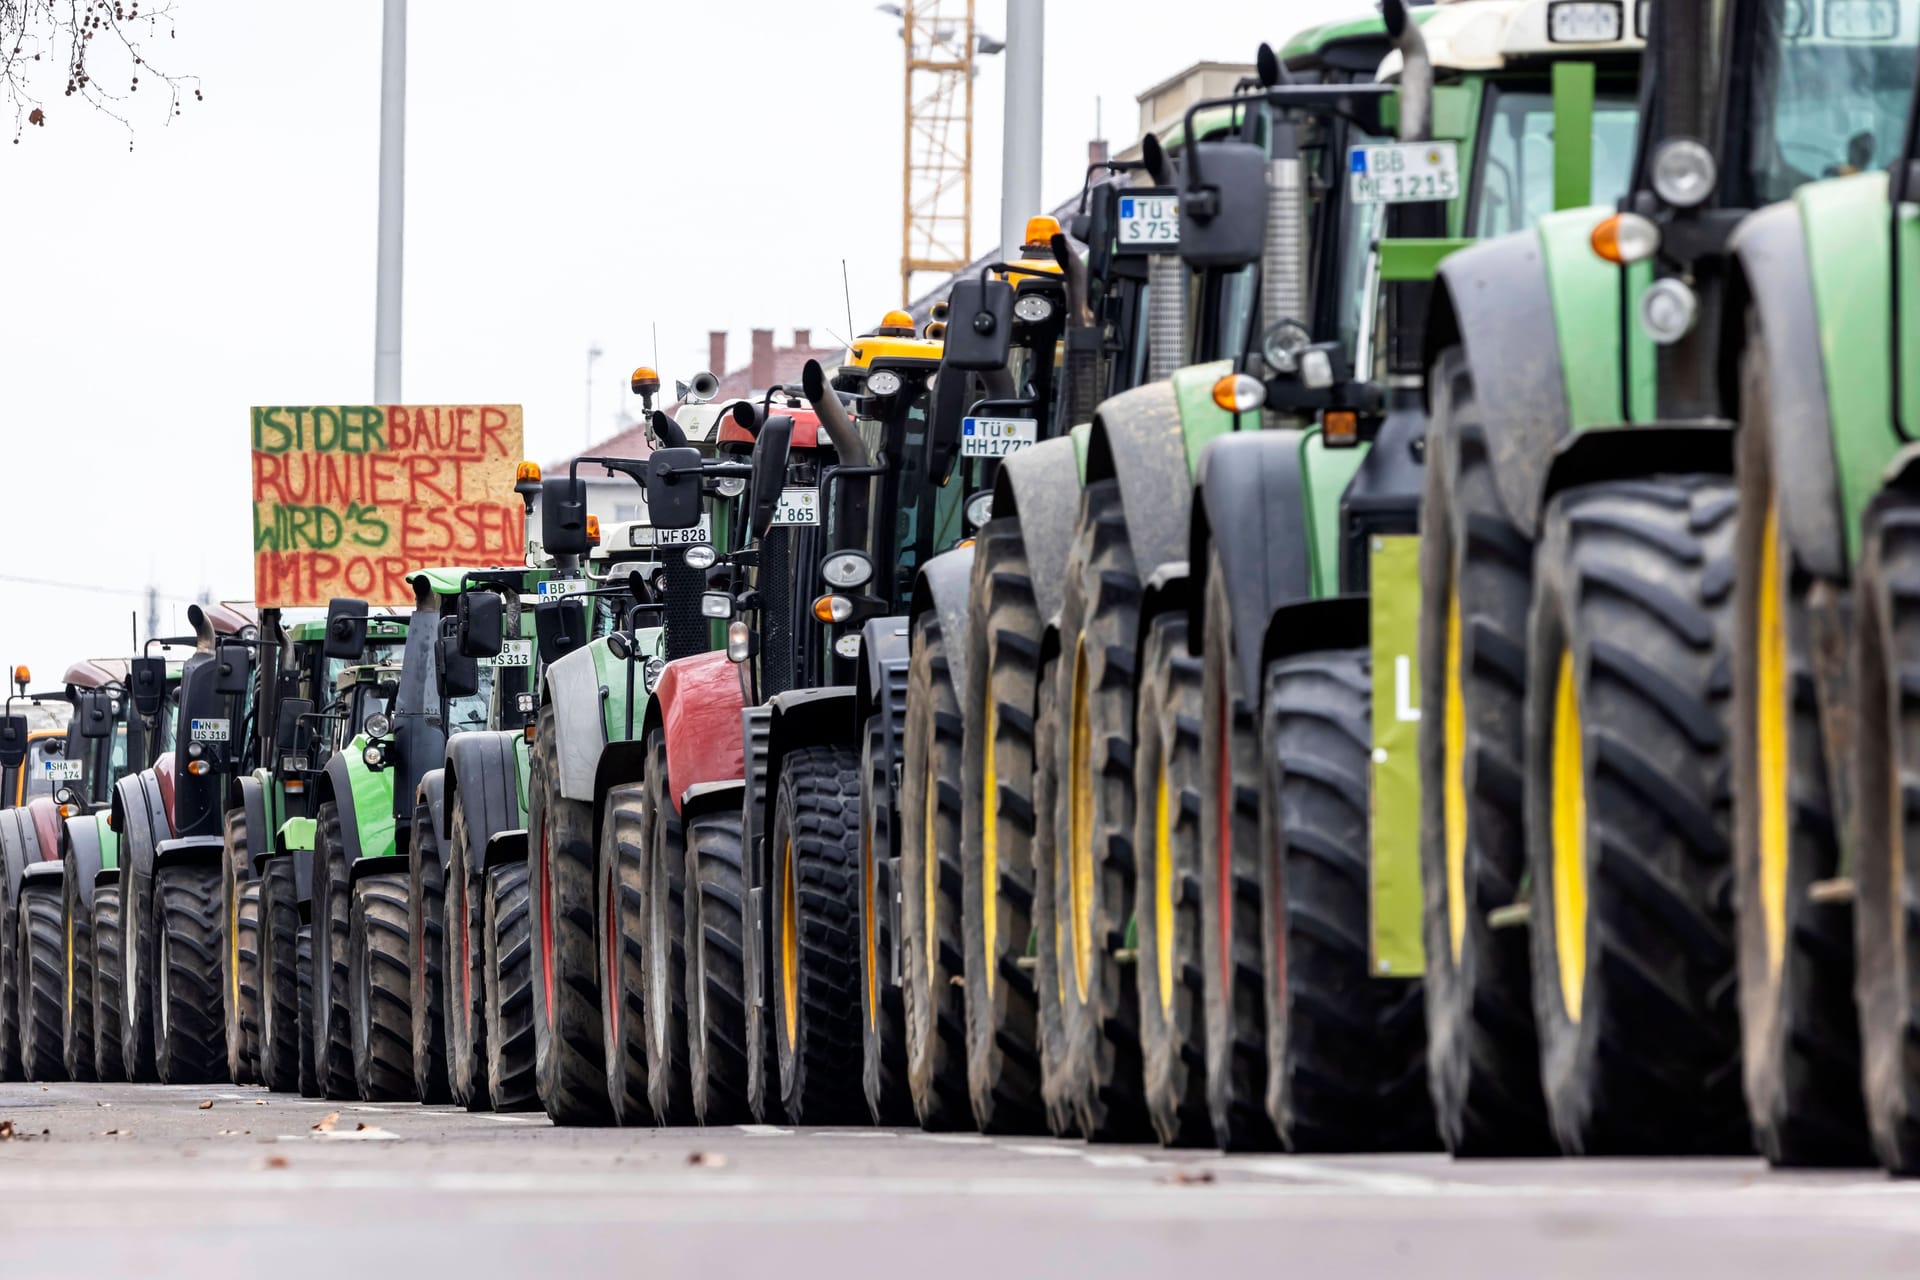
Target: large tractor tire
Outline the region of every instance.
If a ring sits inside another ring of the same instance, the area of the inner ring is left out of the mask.
[[[986,1133],[1018,1134],[1044,1131],[1037,1001],[1032,968],[1026,967],[1034,915],[1034,732],[1041,630],[1019,524],[1011,517],[990,521],[977,536],[970,598],[975,606],[968,636],[970,681],[961,780],[963,789],[961,858],[964,993],[966,1014],[968,1091],[976,1125]]]
[[[615,1124],[641,1128],[654,1123],[648,1095],[648,1070],[644,999],[645,986],[641,952],[645,918],[643,891],[651,841],[651,815],[645,782],[613,786],[605,798],[601,827],[598,904],[601,1005],[607,1088]]]
[[[239,996],[241,1015],[242,1051],[247,1083],[259,1083],[261,986],[262,976],[259,947],[262,887],[257,879],[242,889],[237,919],[238,945],[234,950],[238,960],[240,973]]]
[[[907,1077],[906,1024],[902,987],[888,977],[883,967],[896,952],[891,911],[888,902],[890,881],[883,882],[881,870],[899,836],[900,825],[894,805],[891,762],[885,746],[886,731],[877,713],[867,723],[860,764],[862,780],[859,907],[860,917],[860,999],[863,1091],[873,1124],[884,1126],[908,1125],[914,1122],[913,1100]]]
[[[291,855],[269,858],[259,880],[260,898],[259,965],[262,983],[260,994],[260,1081],[273,1092],[293,1093],[299,1089],[302,1026],[299,1007],[298,942],[300,927],[294,864]]]
[[[411,1039],[412,1019],[409,1004],[409,877],[397,873],[364,876],[353,885],[349,943],[352,1056],[358,1096],[369,1101],[412,1101],[416,1096]]]
[[[1542,1082],[1554,1135],[1570,1154],[1702,1154],[1751,1150],[1750,1129],[1741,1093],[1728,780],[1732,564],[1735,498],[1731,484],[1716,476],[1595,483],[1558,495],[1549,505],[1536,564],[1535,605],[1529,627],[1526,810],[1535,1014],[1541,1041]]]
[[[208,1083],[222,1078],[225,1071],[225,1043],[220,988],[224,974],[221,905],[223,869],[217,865],[186,864],[159,868],[154,877],[156,963],[155,984],[155,1067],[162,1084]]]
[[[693,1121],[687,1028],[684,900],[686,856],[684,823],[673,802],[663,731],[656,730],[648,738],[645,786],[649,838],[642,896],[642,1009],[647,1061],[646,1087],[649,1104],[657,1124],[680,1125]]]
[[[122,875],[122,899],[120,904],[121,1016],[121,1041],[128,1082],[146,1083],[158,1080],[155,1062],[155,1016],[157,953],[153,878],[137,875],[130,861]]]
[[[325,1098],[350,1101],[358,1096],[353,1072],[349,972],[351,909],[349,890],[350,864],[337,802],[329,800],[318,807],[315,836],[312,918],[312,1019],[309,1030],[317,1084]]]
[[[121,885],[117,884],[96,886],[92,910],[93,962],[93,1064],[95,1077],[102,1082],[117,1082],[126,1079],[126,1065],[122,1051],[121,1030],[121,995],[122,981],[120,913]]]
[[[542,708],[528,783],[528,889],[533,925],[532,981],[536,1085],[542,1105],[557,1125],[599,1125],[611,1122],[601,1024],[596,943],[593,817],[591,806],[559,795],[555,712],[551,705]]]
[[[223,814],[224,862],[221,890],[222,949],[221,988],[227,1079],[236,1084],[254,1083],[257,1078],[257,1056],[258,1010],[247,1005],[243,988],[258,989],[258,975],[246,972],[250,963],[257,963],[257,916],[251,936],[242,922],[242,902],[246,887],[254,881],[245,807],[239,805]],[[253,955],[242,956],[243,947]]]
[[[773,968],[773,1032],[778,1058],[779,1098],[790,1123],[813,1125],[861,1123],[869,1114],[859,1085],[860,1047],[858,985],[860,960],[855,899],[861,838],[859,757],[843,745],[800,749],[787,756],[780,771],[771,839],[771,912],[775,953]]]
[[[491,1109],[500,1112],[530,1111],[541,1108],[537,1085],[532,931],[533,917],[529,892],[530,870],[523,862],[489,869],[484,879],[482,940],[486,1020],[487,1087]]]
[[[416,806],[410,842],[407,903],[409,1041],[414,1094],[422,1103],[445,1103],[449,1098],[446,1034],[448,1017],[445,1005],[447,945],[445,938],[446,890],[439,835],[429,804]]]
[[[1032,907],[1034,979],[1038,1000],[1037,1015],[1042,1109],[1048,1131],[1057,1137],[1079,1136],[1079,1122],[1068,1080],[1064,1005],[1067,962],[1057,924],[1062,912],[1056,907],[1056,824],[1052,819],[1059,792],[1057,730],[1052,716],[1039,716],[1034,731],[1033,805],[1036,815],[1047,815],[1035,823],[1031,848],[1034,894]],[[1060,676],[1059,655],[1049,653],[1040,664],[1036,686],[1037,706],[1051,705]]]
[[[18,941],[18,913],[14,904],[5,901],[5,883],[0,884],[0,928],[0,1083],[22,1079],[19,1010],[20,1005]]]
[[[1212,1135],[1206,1092],[1199,862],[1201,858],[1203,663],[1188,650],[1188,620],[1182,612],[1155,617],[1144,646],[1135,759],[1135,848],[1139,857],[1135,905],[1137,926],[1141,1045],[1146,1106],[1157,1137],[1166,1146],[1208,1145]]]
[[[1260,797],[1263,780],[1258,721],[1260,690],[1247,688],[1233,643],[1232,607],[1217,551],[1211,551],[1204,602],[1202,797],[1200,880],[1201,908],[1201,967],[1206,1093],[1215,1142],[1227,1151],[1268,1150],[1280,1145],[1268,1111],[1268,1051],[1266,1017],[1266,955],[1263,933]]]
[[[1135,968],[1125,950],[1135,895],[1132,776],[1140,589],[1117,479],[1087,485],[1067,562],[1060,627],[1060,675],[1054,700],[1040,711],[1057,722],[1056,765],[1061,797],[1055,813],[1055,936],[1061,948],[1066,1087],[1082,1132],[1093,1141],[1135,1141],[1152,1135],[1146,1112],[1138,1030],[1139,1006]]]
[[[62,1047],[62,940],[60,895],[50,883],[23,884],[16,913],[18,928],[15,955],[20,969],[17,981],[19,1042],[23,1078],[30,1081],[60,1081],[66,1078]]]
[[[750,999],[744,968],[745,922],[741,815],[736,810],[700,814],[686,824],[686,1013],[692,1104],[697,1119],[706,1125],[738,1123],[749,1119],[746,1013]]]
[[[1920,970],[1920,914],[1912,908],[1920,890],[1920,801],[1914,780],[1920,770],[1914,744],[1920,741],[1920,708],[1910,692],[1920,685],[1920,497],[1891,489],[1876,497],[1867,514],[1855,586],[1856,620],[1854,711],[1858,747],[1853,775],[1856,825],[1854,920],[1857,964],[1856,987],[1863,1062],[1864,1106],[1874,1153],[1887,1170],[1904,1177],[1920,1176],[1920,1073],[1913,1066],[1913,1046],[1920,1041],[1920,1006],[1914,1000],[1915,973]]]
[[[1456,1156],[1536,1156],[1553,1151],[1540,1082],[1527,928],[1493,928],[1491,913],[1521,901],[1526,855],[1522,821],[1526,629],[1532,593],[1533,544],[1509,521],[1499,498],[1472,375],[1462,348],[1444,350],[1431,371],[1432,398],[1421,525],[1420,728],[1421,868],[1429,1083],[1442,1142]]]
[[[443,884],[443,1008],[445,1020],[446,1069],[451,1101],[470,1110],[488,1110],[492,1104],[487,1080],[486,1001],[484,970],[484,849],[477,847],[462,804],[453,806],[447,868]]]
[[[1772,455],[1771,395],[1758,333],[1751,330],[1742,363],[1736,548],[1733,734],[1734,853],[1744,1084],[1756,1144],[1772,1165],[1856,1165],[1872,1160],[1861,1088],[1860,1029],[1854,998],[1853,920],[1846,903],[1813,897],[1812,887],[1840,874],[1840,837],[1815,681],[1811,602],[1814,580],[1797,562],[1780,526],[1780,482]]]
[[[1367,649],[1314,652],[1276,660],[1266,670],[1262,720],[1265,766],[1263,847],[1275,851],[1263,867],[1263,936],[1267,957],[1268,1112],[1283,1143],[1293,1151],[1401,1151],[1430,1149],[1438,1145],[1426,1075],[1424,999],[1418,979],[1377,977],[1371,973],[1369,872],[1371,713],[1371,662]]]
[[[298,1067],[298,1091],[302,1097],[317,1098],[322,1095],[319,1070],[312,1035],[314,1024],[314,976],[313,929],[310,924],[303,924],[297,929],[295,959],[298,1021],[301,1032]]]
[[[61,905],[63,970],[62,995],[62,1059],[67,1079],[80,1082],[95,1081],[94,1040],[94,964],[91,910],[81,895],[77,862],[70,849],[65,858]]]
[[[948,1130],[973,1125],[968,1089],[962,916],[961,805],[963,712],[949,663],[947,642],[936,614],[929,610],[913,623],[901,794],[901,946],[907,1075],[915,1114],[924,1130]]]

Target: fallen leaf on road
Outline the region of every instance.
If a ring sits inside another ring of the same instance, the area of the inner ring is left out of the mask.
[[[312,1131],[328,1133],[333,1132],[340,1117],[338,1112],[330,1112],[320,1121],[311,1126]]]
[[[198,1109],[203,1110],[213,1109],[214,1103],[212,1100],[204,1100],[198,1104]]]
[[[266,1158],[263,1166],[268,1169],[284,1169],[288,1167],[288,1162],[285,1156],[275,1154]]]
[[[102,1136],[126,1136],[129,1131],[117,1128],[113,1128],[103,1132]]]
[[[12,1120],[0,1120],[0,1141],[12,1140],[15,1136],[14,1127]]]
[[[253,1105],[260,1106],[264,1106],[268,1105],[267,1100],[255,1100]]]
[[[1212,1172],[1204,1169],[1196,1170],[1178,1169],[1171,1174],[1167,1181],[1175,1185],[1200,1185],[1211,1184],[1216,1180]]]
[[[690,1153],[687,1158],[687,1163],[691,1166],[713,1168],[725,1167],[728,1162],[724,1154],[719,1153],[695,1151]]]

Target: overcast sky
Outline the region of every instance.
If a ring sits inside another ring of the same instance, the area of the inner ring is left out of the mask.
[[[86,583],[80,591],[0,580],[0,662],[30,662],[46,684],[74,657],[123,653],[147,583],[164,592],[163,627],[205,586],[219,599],[251,596],[247,406],[371,400],[381,4],[375,0],[297,6],[256,0],[175,0],[178,37],[155,45],[152,62],[199,76],[206,97],[169,124],[151,76],[128,104],[136,139],[43,81],[50,119],[0,155],[0,433],[7,465],[0,576]],[[741,364],[751,327],[846,334],[840,260],[847,258],[856,327],[870,327],[898,295],[902,56],[897,23],[865,0],[559,0],[414,0],[410,14],[404,389],[406,401],[522,403],[529,456],[543,461],[575,451],[587,438],[587,348],[603,347],[593,398],[595,437],[611,429],[631,366],[652,361],[651,325],[668,382],[705,365],[708,329],[728,327]],[[1047,0],[1044,183],[1049,201],[1077,189],[1099,99],[1116,149],[1136,139],[1136,93],[1200,59],[1250,61],[1258,41],[1371,8],[1369,0]],[[975,252],[983,251],[998,229],[1002,74],[996,57],[976,82]],[[1006,0],[978,0],[978,28],[1002,35]]]

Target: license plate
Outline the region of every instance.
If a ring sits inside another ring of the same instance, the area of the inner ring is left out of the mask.
[[[1405,144],[1369,144],[1349,148],[1349,197],[1357,204],[1385,204],[1451,200],[1461,193],[1456,144],[1448,140]]]
[[[696,527],[683,529],[657,529],[650,526],[635,525],[630,529],[630,546],[636,547],[705,544],[711,541],[710,524],[704,516]]]
[[[536,584],[536,592],[539,599],[556,598],[588,591],[592,585],[584,579],[551,579],[541,581]]]
[[[773,523],[777,525],[816,525],[820,524],[818,489],[809,487],[791,487],[783,489],[778,503]]]
[[[1172,196],[1121,196],[1118,201],[1117,244],[1127,248],[1174,248],[1179,244],[1179,208],[1177,198]]]
[[[1033,445],[1037,438],[1037,420],[1028,418],[1009,418],[965,417],[962,423],[962,457],[1002,457]]]
[[[54,782],[77,781],[82,778],[84,770],[84,762],[77,760],[54,760],[44,762],[48,778]]]
[[[189,741],[200,742],[228,742],[231,736],[229,719],[191,719]]]
[[[528,639],[508,639],[503,641],[502,649],[499,655],[489,661],[491,665],[502,667],[527,667],[531,664],[532,641]]]

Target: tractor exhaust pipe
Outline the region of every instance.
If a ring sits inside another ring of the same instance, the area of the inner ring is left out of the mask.
[[[1185,364],[1186,319],[1185,314],[1185,265],[1177,255],[1162,254],[1151,257],[1148,264],[1148,381],[1164,381]],[[1142,139],[1143,164],[1156,185],[1172,186],[1172,173],[1169,161],[1156,136],[1150,133]]]
[[[817,360],[809,359],[803,368],[802,383],[804,394],[816,413],[835,448],[842,465],[864,467],[871,465],[870,457],[863,439],[847,415],[844,407],[828,384],[823,370]]]
[[[1056,234],[1051,241],[1053,255],[1061,270],[1067,294],[1067,328],[1064,338],[1065,417],[1068,427],[1090,421],[1099,398],[1102,341],[1088,302],[1088,275],[1086,263],[1074,252],[1067,236]]]
[[[1401,52],[1403,60],[1400,79],[1398,139],[1403,142],[1428,141],[1431,129],[1434,78],[1431,61],[1418,25],[1411,18],[1404,0],[1384,0],[1382,12],[1385,27],[1394,47]]]
[[[1293,120],[1277,121],[1269,170],[1261,284],[1262,320],[1266,330],[1286,319],[1305,325],[1309,320],[1306,181]]]

